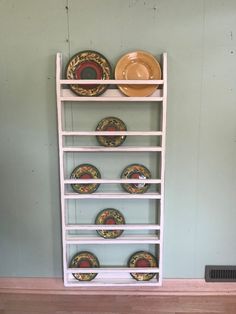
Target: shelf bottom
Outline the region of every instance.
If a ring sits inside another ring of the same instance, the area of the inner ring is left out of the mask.
[[[68,274],[64,280],[64,285],[67,287],[86,287],[91,286],[89,287],[104,286],[157,286],[161,286],[161,280],[160,282],[159,277],[158,273],[155,277],[148,281],[138,281],[131,277],[129,273],[117,274],[119,273],[98,273],[98,274],[93,280],[89,281],[80,281],[75,279],[72,274]]]
[[[68,281],[64,281],[64,285],[67,287],[93,287],[104,286],[117,287],[121,286],[126,287],[131,286],[129,287],[136,286],[161,286],[161,281],[160,283],[157,279],[153,279],[149,281],[136,281],[135,279],[129,278],[131,279],[123,278],[96,278],[91,281],[79,281],[75,279],[69,279]]]

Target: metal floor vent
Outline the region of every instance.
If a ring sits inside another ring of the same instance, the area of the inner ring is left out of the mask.
[[[236,266],[227,266],[229,265],[223,266],[211,266],[207,265],[206,267],[205,265],[205,280],[208,282],[236,282]]]

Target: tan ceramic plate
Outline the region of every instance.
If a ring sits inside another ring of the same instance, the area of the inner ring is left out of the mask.
[[[131,52],[122,56],[120,60],[117,62],[115,70],[115,80],[157,80],[161,79],[161,68],[159,63],[153,55],[147,52],[143,51],[134,51],[136,52]],[[158,85],[118,85],[118,87],[125,95],[133,97],[138,96],[149,96],[157,89]]]

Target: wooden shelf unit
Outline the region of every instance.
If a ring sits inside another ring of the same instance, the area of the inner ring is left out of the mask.
[[[56,61],[56,81],[57,103],[58,133],[60,174],[61,213],[62,227],[63,258],[64,284],[67,287],[73,287],[86,286],[90,287],[101,286],[158,286],[162,285],[163,234],[164,210],[164,183],[165,161],[166,123],[167,89],[167,53],[162,53],[162,70],[163,76],[162,80],[66,80],[62,78],[62,54],[57,52]],[[156,102],[156,105],[160,107],[161,123],[160,130],[144,131],[141,130],[137,131],[71,131],[65,130],[63,126],[64,112],[64,104],[67,102],[111,102],[127,102],[130,106],[134,103],[146,102]],[[130,201],[137,199],[152,200],[159,202],[158,219],[158,223],[146,224],[142,223],[136,224],[116,225],[111,228],[114,230],[127,230],[138,234],[124,235],[114,239],[105,239],[99,236],[89,236],[76,233],[83,231],[110,230],[111,226],[107,225],[79,224],[75,222],[71,223],[67,222],[66,215],[67,208],[66,203],[71,200],[77,201],[82,199],[90,200],[95,199],[121,199],[128,200],[127,208]],[[117,153],[121,154],[125,152],[136,153],[136,154],[149,152],[160,154],[160,178],[146,179],[93,179],[73,180],[65,177],[64,155],[74,152],[79,153]],[[73,245],[88,245],[89,248],[94,245],[113,245],[151,244],[155,246],[159,265],[157,268],[132,268],[116,266],[105,267],[103,264],[100,268],[83,268],[79,269],[69,268],[68,246]],[[72,136],[85,137],[98,135],[103,136],[107,136],[118,135],[143,137],[147,136],[158,137],[161,139],[159,146],[124,146],[114,147],[92,146],[66,146],[64,141],[66,137]],[[145,85],[156,84],[161,85],[150,97],[128,97],[124,95],[116,88],[107,89],[101,96],[95,97],[81,97],[74,94],[67,86],[71,84],[111,84],[114,86],[118,84],[140,84]],[[74,192],[68,192],[66,188],[68,185],[85,183],[111,184],[134,183],[145,183],[154,184],[159,186],[158,192],[147,192],[143,194],[131,194],[124,192],[97,192],[90,194],[78,194]],[[130,276],[131,272],[140,273],[155,273],[159,274],[149,281],[137,281]],[[82,273],[97,273],[96,278],[88,282],[76,280],[72,274],[77,272]],[[140,231],[151,231],[156,234],[139,234]]]

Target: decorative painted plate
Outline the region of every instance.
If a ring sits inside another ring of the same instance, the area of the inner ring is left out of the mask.
[[[119,60],[116,65],[115,70],[115,80],[157,80],[161,79],[161,68],[159,63],[153,55],[148,52],[142,51],[136,51],[123,55]],[[123,93],[127,96],[149,96],[157,89],[158,85],[118,85],[118,87],[122,93]]]
[[[137,268],[146,267],[157,267],[157,263],[158,264],[156,259],[151,253],[144,251],[139,251],[135,253],[129,258],[128,265],[128,267],[139,267]],[[155,277],[156,273],[130,273],[132,277],[138,281],[147,281]]]
[[[78,253],[72,258],[69,268],[98,268],[100,267],[99,262],[97,258],[93,253],[86,251],[82,251]],[[97,273],[73,273],[71,274],[75,277],[74,278],[80,281],[90,281],[96,277],[97,275]]]
[[[71,80],[80,79],[90,79],[103,80],[110,79],[112,71],[109,63],[107,59],[101,54],[95,51],[88,50],[82,51],[74,55],[69,61],[66,67],[66,78]],[[80,96],[98,96],[102,94],[108,87],[108,85],[86,84],[87,85],[71,84],[70,87],[73,92]]]
[[[139,164],[131,164],[124,169],[121,175],[122,180],[123,179],[149,179],[151,178],[151,174],[149,170],[143,165]],[[122,183],[121,185],[125,191],[132,194],[145,193],[148,189],[150,186],[150,184],[141,183],[133,184],[126,183]]]
[[[72,171],[70,179],[100,179],[101,175],[98,169],[94,166],[90,164],[81,164]],[[95,192],[98,188],[100,184],[91,183],[88,184],[71,184],[72,187],[75,192],[82,194],[89,194]]]
[[[117,210],[112,208],[108,208],[99,212],[96,218],[95,223],[96,224],[110,225],[125,224],[125,220],[122,214]],[[120,236],[123,232],[123,230],[97,230],[97,232],[101,237],[106,238],[116,238]]]
[[[128,131],[124,122],[118,118],[114,117],[106,117],[99,122],[96,128],[96,131]],[[97,139],[100,144],[104,146],[111,147],[115,147],[119,146],[125,141],[126,137],[126,136],[121,135],[123,136],[96,136]]]

